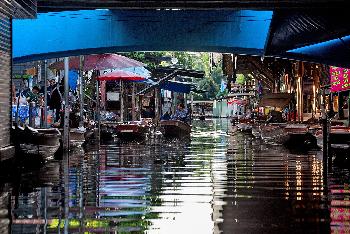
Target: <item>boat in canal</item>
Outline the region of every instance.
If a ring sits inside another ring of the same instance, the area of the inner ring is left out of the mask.
[[[242,131],[243,132],[248,132],[248,133],[252,132],[253,122],[253,120],[248,118],[243,118],[245,119],[239,119],[237,124],[236,125],[238,130]]]
[[[150,128],[149,124],[145,122],[141,121],[132,121],[130,122],[121,123],[119,122],[104,122],[101,126],[101,137],[105,140],[110,140],[114,138],[115,135],[119,140],[124,141],[140,141],[145,140],[148,132],[149,132]]]
[[[344,150],[350,149],[350,129],[349,127],[341,126],[332,126],[331,129],[329,136],[331,147],[331,148],[335,149]],[[315,129],[314,136],[316,137],[317,141],[317,145],[321,148],[323,148],[323,132],[321,127]]]
[[[303,147],[311,147],[316,146],[316,138],[310,133],[308,124],[299,124],[277,123],[262,125],[257,129],[254,130],[256,135],[260,135],[262,139],[266,142],[271,143],[281,144],[289,146]]]
[[[71,129],[70,132],[69,139],[70,147],[74,148],[79,147],[81,147],[84,143],[86,139],[86,131],[85,129],[73,128],[75,129]]]
[[[190,137],[191,129],[191,125],[190,125],[185,122],[177,120],[163,120],[161,121],[160,122],[160,127],[162,128],[164,137],[167,138],[181,138]]]
[[[41,157],[42,161],[47,161],[53,159],[55,154],[60,146],[60,142],[61,134],[59,130],[55,128],[41,129],[32,128],[27,126],[23,127],[17,126],[13,128],[14,134],[14,142],[18,151],[19,151],[20,155],[35,155]]]

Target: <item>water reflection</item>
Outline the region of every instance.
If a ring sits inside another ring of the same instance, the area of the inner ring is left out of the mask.
[[[8,216],[0,216],[1,232],[7,228],[13,233],[108,233],[112,232],[155,233],[301,233],[338,232],[349,231],[349,171],[336,168],[328,180],[330,186],[328,198],[323,190],[322,161],[321,152],[314,152],[304,155],[292,153],[280,146],[266,145],[247,134],[238,133],[228,134],[229,122],[221,120],[194,123],[193,133],[189,142],[173,141],[152,141],[141,144],[132,143],[128,144],[92,145],[85,151],[78,151],[65,157],[60,161],[52,162],[36,170],[20,172],[21,176],[2,184],[2,194],[12,194],[7,201],[1,204],[0,211],[10,207]]]

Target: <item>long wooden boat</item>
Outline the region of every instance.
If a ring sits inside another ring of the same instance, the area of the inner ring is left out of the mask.
[[[304,124],[288,124],[283,123],[279,124],[269,124],[264,126],[260,126],[261,138],[265,141],[271,143],[283,144],[289,146],[295,146],[299,149],[316,146],[316,140],[314,136],[310,133],[308,125]]]
[[[260,127],[260,132],[262,140],[263,140],[267,143],[271,143],[282,144],[286,142],[289,138],[289,136],[288,134],[284,129],[286,125],[282,123],[280,124],[269,124],[261,126]]]
[[[182,121],[176,120],[162,120],[161,122],[160,120],[160,125],[162,128],[164,137],[169,138],[180,138],[189,137],[191,132],[191,125],[188,124]]]
[[[117,137],[121,140],[126,141],[140,140],[144,140],[149,129],[149,126],[143,123],[139,122],[128,122],[130,123],[125,123],[117,125],[116,128]]]
[[[83,143],[84,143],[86,138],[85,139],[86,131],[84,130],[80,130],[77,128],[72,128],[70,129],[69,138],[69,144],[70,148],[74,148],[81,147]],[[59,130],[61,133],[61,137],[63,137],[63,129],[59,129]]]
[[[341,149],[349,149],[350,147],[350,129],[349,127],[341,126],[332,126],[331,129],[329,137],[330,139],[331,146],[332,148]],[[317,128],[319,129],[316,129],[314,134],[317,140],[317,145],[321,148],[323,148],[323,132],[321,127]]]
[[[60,140],[61,134],[58,129],[54,128],[46,129],[36,129],[29,127],[23,128],[18,126],[13,128],[14,134],[14,142],[18,151],[19,149],[20,153],[27,155],[36,155],[41,157],[45,161],[49,160],[54,158],[54,155],[60,146]]]
[[[252,130],[253,121],[250,119],[239,119],[237,124],[236,125],[238,129],[239,130],[243,132],[251,132]]]
[[[125,123],[115,122],[107,122],[103,123],[101,130],[101,134],[104,139],[111,139],[114,137],[112,136],[117,136],[120,140],[125,141],[136,141],[143,140],[147,137],[146,136],[149,131],[150,127],[146,122],[137,121],[134,121]]]

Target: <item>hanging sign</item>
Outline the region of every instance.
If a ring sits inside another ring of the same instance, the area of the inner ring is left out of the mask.
[[[331,86],[331,92],[336,92],[345,91],[350,89],[350,69],[344,68],[330,66],[330,76],[331,82],[330,80]]]

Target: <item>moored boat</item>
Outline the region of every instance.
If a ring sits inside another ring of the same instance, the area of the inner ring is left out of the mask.
[[[330,142],[332,148],[343,149],[349,149],[350,147],[350,128],[343,126],[332,126],[331,129],[329,136]],[[317,145],[321,148],[323,148],[323,132],[321,127],[319,127],[319,128],[315,130],[314,136],[316,137],[317,141]]]
[[[125,123],[111,122],[107,122],[103,123],[101,131],[101,133],[104,139],[113,139],[114,136],[117,136],[120,140],[125,141],[143,140],[145,139],[150,127],[147,123],[139,121],[134,121]]]
[[[132,122],[124,123],[118,125],[117,124],[115,128],[116,130],[117,136],[120,140],[124,141],[143,140],[146,138],[146,135],[149,129],[149,126],[141,122],[137,122],[136,121]]]
[[[54,155],[60,146],[60,140],[61,134],[58,129],[54,128],[46,129],[35,129],[27,126],[24,128],[18,126],[13,129],[15,137],[14,138],[14,142],[18,151],[23,154],[28,155],[35,155],[40,156],[42,160],[47,161],[54,158]]]
[[[84,142],[85,142],[85,137],[86,131],[85,129],[81,129],[77,128],[75,129],[71,129],[70,132],[69,139],[70,147],[81,147]]]
[[[236,125],[238,129],[239,130],[243,132],[251,132],[252,128],[252,120],[250,119],[239,119],[237,125]]]
[[[160,120],[160,125],[162,128],[164,137],[169,138],[179,138],[190,137],[191,129],[191,125],[188,124],[182,121],[176,120],[162,120],[161,122]]]

